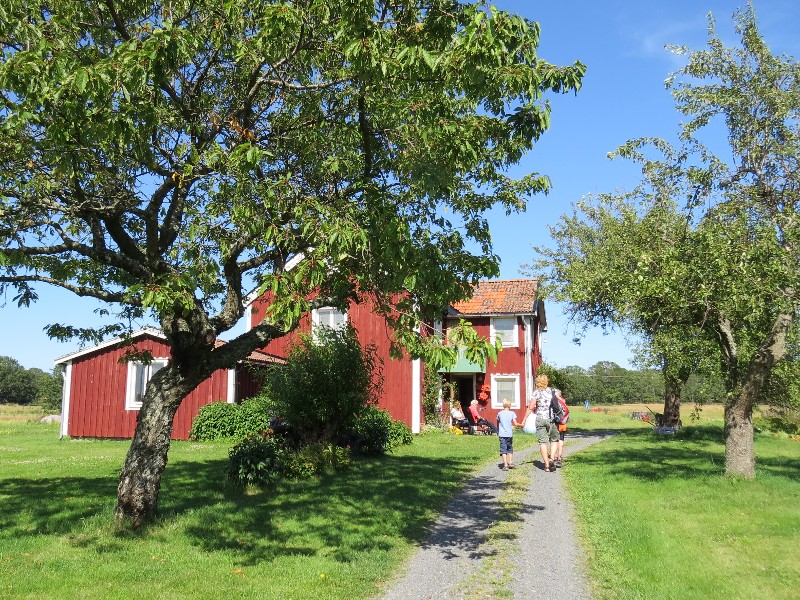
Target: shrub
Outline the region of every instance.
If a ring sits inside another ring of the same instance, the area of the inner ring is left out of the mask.
[[[230,450],[228,465],[228,480],[238,486],[256,485],[261,486],[271,485],[281,478],[292,476],[303,478],[324,475],[331,475],[349,468],[351,461],[350,449],[330,444],[314,444],[303,447],[298,451],[293,448],[286,436],[265,433],[247,437]]]
[[[256,434],[268,431],[273,417],[273,413],[269,401],[263,397],[255,397],[243,401],[237,408],[235,415],[234,435],[235,439],[240,440]]]
[[[297,454],[291,471],[298,477],[305,477],[327,475],[331,475],[349,468],[351,461],[350,449],[330,444],[313,444],[303,447]]]
[[[229,454],[228,469],[228,479],[234,484],[239,486],[254,485],[270,485],[281,478],[291,474],[295,459],[295,452],[288,445],[285,437],[268,434],[261,434],[248,437],[243,440],[232,448]]]
[[[409,426],[403,422],[398,420],[392,420],[389,433],[389,450],[393,449],[402,445],[412,444],[414,436]]]
[[[302,335],[299,342],[290,350],[286,365],[273,371],[266,382],[265,395],[271,399],[276,411],[288,424],[304,445],[320,442],[324,444],[335,443],[351,428],[356,418],[379,394],[382,383],[379,361],[376,357],[374,346],[361,348],[352,325],[341,329],[321,328],[315,341],[310,335]]]
[[[211,403],[201,407],[189,433],[190,438],[200,441],[208,441],[226,439],[241,440],[249,436],[268,431],[272,415],[268,400],[262,397],[258,397],[245,400],[239,405],[219,401]]]
[[[777,432],[785,433],[789,435],[800,435],[800,411],[784,407],[763,407],[760,415],[754,419],[755,426],[759,429]]]
[[[400,421],[394,421],[388,413],[375,407],[370,406],[366,408],[351,430],[350,440],[354,451],[360,454],[369,455],[383,454],[400,445],[410,443],[413,439],[413,435],[409,427]]]
[[[201,441],[209,441],[234,437],[236,429],[237,406],[221,401],[215,401],[200,408],[197,416],[194,420],[189,434],[189,438]]]

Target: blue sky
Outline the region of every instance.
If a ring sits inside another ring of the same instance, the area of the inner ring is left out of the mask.
[[[718,32],[728,46],[738,43],[730,15],[745,2],[718,0],[575,0],[563,3],[518,0],[496,1],[495,5],[541,23],[540,57],[554,64],[570,64],[578,59],[588,66],[583,88],[577,95],[551,96],[553,111],[551,128],[514,172],[521,173],[535,171],[550,176],[554,187],[549,195],[533,198],[524,214],[491,213],[490,221],[496,252],[501,258],[501,278],[521,278],[520,267],[534,259],[532,245],[552,245],[547,226],[556,223],[560,215],[571,211],[571,205],[586,195],[633,188],[639,176],[633,165],[607,159],[607,154],[629,139],[647,136],[674,138],[680,120],[663,80],[682,65],[679,58],[664,50],[665,44],[685,45],[694,50],[705,46],[708,12],[715,14]],[[61,343],[49,340],[42,330],[49,323],[58,322],[87,327],[98,322],[94,313],[101,305],[94,300],[77,298],[59,290],[39,286],[40,301],[28,308],[17,308],[9,296],[0,300],[0,314],[4,334],[0,340],[0,356],[11,356],[27,368],[52,369],[54,359],[78,349],[77,343]],[[574,328],[565,321],[557,305],[548,305],[549,329],[543,349],[545,361],[560,367],[575,365],[587,368],[604,359],[629,367],[632,354],[621,334],[604,335],[598,330],[591,330],[579,345],[573,342]],[[773,52],[800,57],[800,4],[793,0],[765,0],[753,2],[761,32]]]

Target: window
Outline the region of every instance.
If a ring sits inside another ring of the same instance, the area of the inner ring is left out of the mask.
[[[139,410],[142,405],[142,401],[146,388],[148,382],[157,371],[166,366],[168,362],[168,358],[156,358],[151,363],[146,365],[139,362],[128,362],[128,368],[126,390],[126,397],[125,410]]]
[[[333,329],[341,329],[347,322],[347,313],[331,307],[317,309],[312,310],[312,335],[316,338],[319,328],[326,327]]]
[[[503,409],[503,401],[507,399],[511,402],[511,409],[520,409],[519,375],[492,375],[491,382],[491,390],[492,408],[499,409]],[[522,415],[517,415],[521,418]]]
[[[504,317],[502,318],[493,318],[491,321],[491,330],[490,334],[493,341],[499,335],[503,347],[514,347],[518,346],[517,331],[517,321],[516,317]]]

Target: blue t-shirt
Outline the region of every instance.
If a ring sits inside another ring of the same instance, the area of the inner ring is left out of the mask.
[[[516,413],[510,410],[504,410],[498,413],[498,420],[499,426],[498,437],[513,437],[513,423],[517,418]]]

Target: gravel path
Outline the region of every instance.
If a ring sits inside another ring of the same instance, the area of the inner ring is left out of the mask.
[[[592,600],[580,546],[575,538],[572,505],[566,500],[561,474],[544,472],[537,444],[515,455],[515,463],[532,468],[531,484],[526,495],[513,550],[509,557],[510,577],[506,577],[504,597],[519,599],[576,600]],[[497,551],[487,540],[489,526],[498,519],[499,506],[497,500],[507,473],[492,464],[467,483],[432,527],[429,537],[412,558],[405,571],[383,596],[383,600],[461,600],[470,597],[467,580],[480,567],[483,560]],[[568,435],[564,453],[566,457],[608,437],[612,432],[592,432],[586,435]],[[543,543],[542,528],[547,528],[546,548]],[[551,581],[562,581],[562,586],[552,586]],[[484,591],[474,596],[485,598]]]

